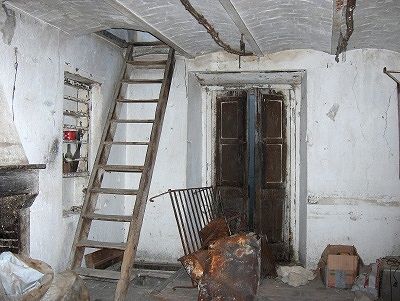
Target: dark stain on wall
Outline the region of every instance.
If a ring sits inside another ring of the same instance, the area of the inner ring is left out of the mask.
[[[59,143],[59,138],[55,138],[52,143],[49,152],[49,156],[48,163],[51,163],[56,161],[57,155],[59,151],[59,147],[60,141]]]
[[[14,35],[16,24],[16,20],[15,13],[13,10],[9,9],[4,5],[6,4],[2,4],[2,9],[4,10],[6,18],[4,22],[0,22],[0,31],[2,34],[2,38],[4,43],[8,45],[10,45]]]

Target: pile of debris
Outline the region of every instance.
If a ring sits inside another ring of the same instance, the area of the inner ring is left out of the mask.
[[[255,234],[250,233],[248,234],[238,234],[217,239],[203,249],[189,255],[184,256],[180,260],[194,283],[198,285],[199,289],[199,296],[198,300],[220,300],[224,299],[233,300],[252,300],[256,296],[260,278],[260,241]]]
[[[193,286],[199,286],[199,300],[255,300],[261,276],[269,275],[276,276],[276,269],[272,254],[268,247],[265,236],[260,236],[246,231],[243,225],[244,217],[239,213],[224,214],[221,202],[216,200],[212,187],[175,190],[169,191],[185,255],[179,259],[191,278]]]

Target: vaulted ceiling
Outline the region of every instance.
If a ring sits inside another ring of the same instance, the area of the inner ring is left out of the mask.
[[[193,7],[211,23],[223,41],[238,49],[241,32],[245,35],[248,49],[259,55],[290,49],[313,49],[335,54],[339,33],[346,25],[345,13],[342,9],[348,0],[190,0]],[[38,0],[5,0],[6,5],[27,13],[73,35],[79,35],[111,28],[123,28],[147,31],[174,47],[189,58],[221,49],[206,31],[183,6],[180,0]],[[358,0],[354,12],[354,30],[347,49],[362,48],[370,48],[387,49],[400,52],[400,0]]]

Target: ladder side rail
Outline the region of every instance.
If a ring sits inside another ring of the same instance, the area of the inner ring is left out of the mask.
[[[124,253],[121,270],[121,277],[117,284],[117,287],[114,301],[123,301],[127,293],[129,282],[131,278],[133,264],[135,259],[140,235],[140,231],[143,223],[144,215],[151,181],[158,149],[169,94],[175,63],[175,51],[171,48],[168,55],[167,65],[165,71],[159,98],[159,102],[156,109],[155,117],[155,121],[152,127],[150,142],[147,150],[144,164],[145,168],[142,174],[139,185],[139,189],[134,206],[132,220],[129,228],[127,242],[127,247]]]

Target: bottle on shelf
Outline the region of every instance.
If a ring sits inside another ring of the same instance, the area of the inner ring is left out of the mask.
[[[63,173],[65,174],[71,172],[71,165],[73,162],[73,156],[71,150],[71,144],[67,144],[67,151],[64,155],[63,162]]]
[[[77,145],[76,150],[73,156],[73,160],[71,163],[71,172],[77,172],[78,170],[79,162],[80,162],[79,160],[81,156],[80,154],[81,148],[81,140],[83,135],[82,134],[82,130],[78,130],[77,135],[77,141],[78,141]]]

